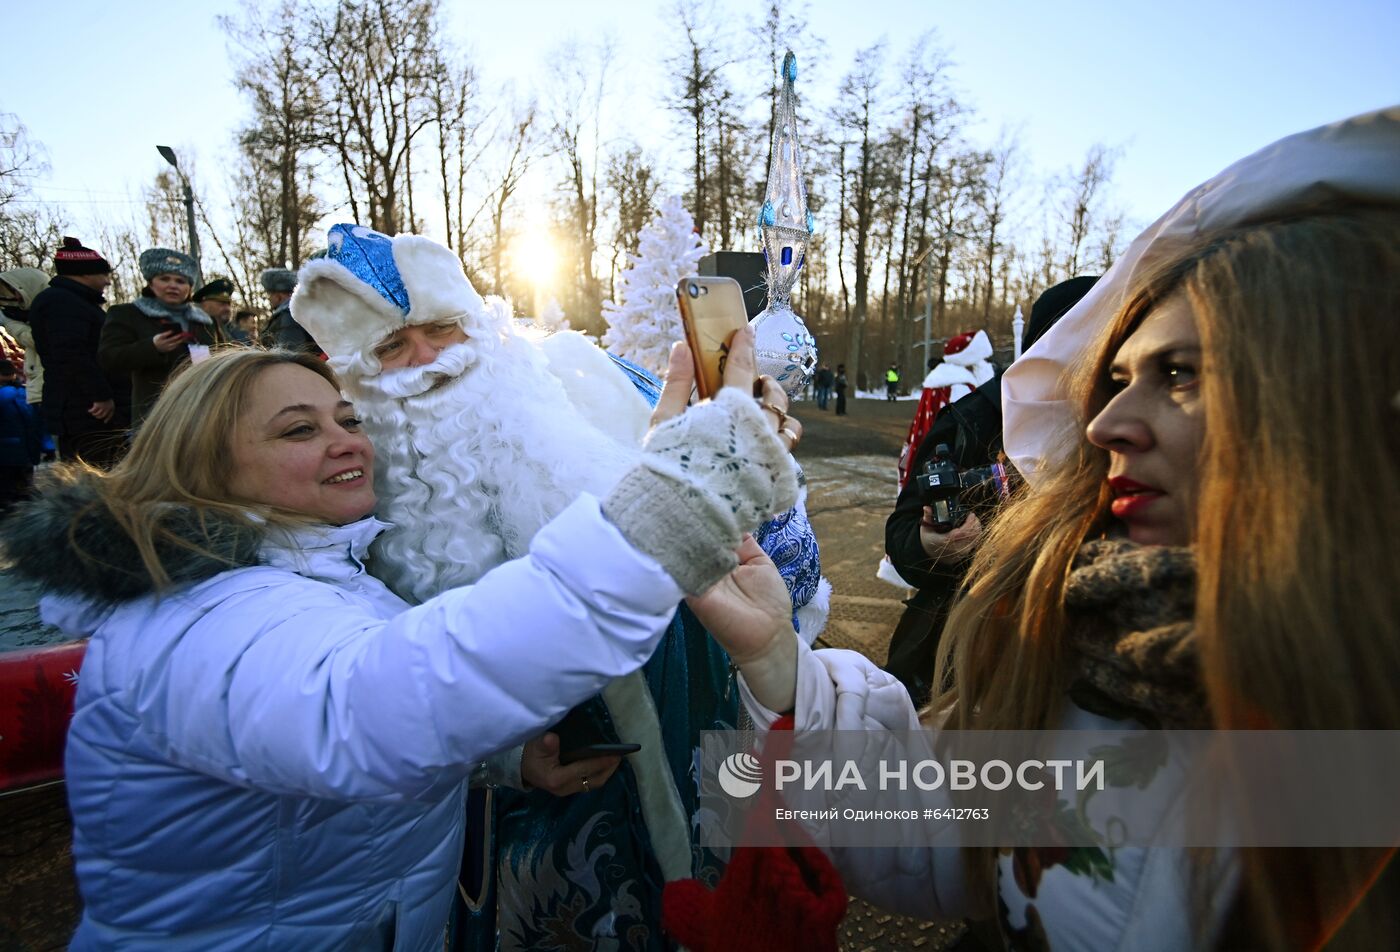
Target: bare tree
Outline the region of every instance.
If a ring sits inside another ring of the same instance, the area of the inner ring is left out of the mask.
[[[920,281],[913,264],[927,254],[927,234],[933,176],[944,147],[956,133],[962,109],[948,86],[949,57],[932,32],[925,32],[914,41],[906,58],[902,76],[904,122],[909,142],[905,159],[898,268],[898,330],[895,343],[896,359],[905,367],[911,366],[915,308]]]
[[[1079,273],[1083,261],[1082,256],[1095,231],[1101,224],[1103,193],[1111,179],[1118,152],[1096,142],[1089,150],[1082,166],[1059,183],[1059,210],[1065,233],[1063,268],[1066,277],[1071,277]]]
[[[601,126],[602,110],[614,54],[613,44],[606,40],[588,49],[571,42],[551,57],[551,98],[544,107],[549,122],[549,140],[565,169],[561,186],[563,219],[568,224],[566,241],[572,245],[571,263],[573,286],[565,296],[565,311],[579,320],[596,322],[601,313],[601,297],[595,264],[599,181],[601,170],[602,131]]]
[[[851,313],[847,359],[851,372],[859,379],[863,336],[868,307],[870,267],[870,241],[876,215],[875,199],[879,174],[877,148],[880,122],[880,68],[885,48],[883,43],[858,51],[852,70],[842,80],[832,120],[854,149],[849,194],[850,215],[844,216],[851,231],[854,277],[854,306]]]
[[[980,190],[984,187],[984,172],[987,162],[986,154],[973,151],[963,151],[952,157],[941,170],[933,196],[936,213],[933,246],[933,265],[936,271],[933,325],[940,331],[951,331],[946,322],[950,282],[953,277],[956,258],[962,247],[972,236]]]
[[[150,247],[185,248],[188,244],[188,230],[185,210],[183,186],[174,170],[163,168],[156,173],[152,182],[143,191],[147,215],[147,235]],[[187,156],[184,163],[187,168],[191,161]],[[186,175],[193,175],[193,169],[188,169]]]
[[[768,71],[769,77],[768,87],[758,94],[766,120],[766,157],[763,164],[763,170],[772,166],[771,146],[776,118],[776,103],[782,83],[781,66],[787,51],[792,50],[798,55],[799,71],[806,64],[818,62],[825,48],[825,43],[810,31],[811,18],[808,5],[804,2],[785,5],[771,0],[764,9],[762,19],[753,23],[749,29],[753,45],[753,59]],[[799,106],[802,98],[799,91],[797,99]]]
[[[531,102],[517,110],[512,126],[503,167],[495,179],[497,183],[490,193],[489,198],[492,239],[489,258],[493,293],[504,294],[503,254],[505,239],[505,217],[512,198],[533,159],[531,151],[537,110],[535,103]]]
[[[239,196],[234,222],[255,218],[260,226],[247,232],[258,237],[258,247],[239,242],[262,265],[299,267],[310,246],[310,232],[324,211],[314,191],[314,149],[323,102],[311,62],[314,55],[305,38],[303,23],[310,12],[296,0],[283,0],[268,14],[256,0],[244,0],[242,18],[220,17],[219,22],[235,46],[236,84],[253,102],[253,121],[239,134],[240,168],[235,174],[234,194]]]
[[[616,219],[616,227],[613,235],[609,282],[609,298],[616,300],[615,281],[628,255],[637,254],[641,232],[655,214],[655,201],[660,185],[655,169],[638,146],[632,145],[610,157],[606,175],[606,185]]]
[[[712,123],[712,113],[722,79],[721,74],[726,62],[717,48],[714,38],[717,15],[710,0],[677,0],[672,16],[681,24],[686,43],[681,51],[668,59],[667,64],[678,85],[670,106],[686,117],[693,145],[691,150],[692,214],[698,231],[704,233],[710,208],[707,135]]]
[[[63,217],[59,209],[37,198],[34,192],[34,183],[49,170],[43,146],[31,138],[26,128],[15,114],[0,113],[0,268],[24,266],[44,267],[61,240]]]
[[[461,253],[466,241],[464,216],[466,175],[477,163],[487,146],[487,137],[478,135],[494,111],[479,112],[479,77],[474,66],[464,60],[454,63],[443,57],[434,64],[435,78],[428,90],[430,107],[437,130],[438,171],[442,197],[446,245]]]
[[[984,188],[980,191],[979,224],[982,272],[985,282],[983,305],[983,324],[990,323],[998,261],[1005,261],[1007,219],[1020,155],[1019,139],[1013,134],[1003,131],[999,141],[989,153],[985,169]]]
[[[415,136],[435,118],[429,87],[437,75],[435,67],[441,58],[437,42],[437,0],[345,0],[327,9],[311,9],[309,19],[310,39],[325,104],[318,143],[337,158],[356,217],[360,217],[356,194],[364,195],[369,226],[389,234],[412,229],[411,154]]]

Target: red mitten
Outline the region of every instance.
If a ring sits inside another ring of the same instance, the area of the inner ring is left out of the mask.
[[[737,847],[717,887],[712,891],[696,880],[682,880],[666,884],[663,899],[663,926],[675,939],[692,952],[835,952],[837,946],[836,928],[845,914],[848,899],[841,877],[828,858],[814,846],[803,844],[784,847]],[[750,813],[750,823],[772,823],[772,803],[758,806]],[[775,723],[774,730],[792,729],[790,716]]]

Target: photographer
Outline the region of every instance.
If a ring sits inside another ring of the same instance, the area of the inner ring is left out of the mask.
[[[941,411],[915,452],[911,473],[886,524],[886,552],[899,575],[916,590],[892,635],[885,669],[904,683],[917,707],[927,702],[934,685],[934,658],[946,615],[981,535],[982,523],[974,509],[961,524],[948,531],[939,531],[916,476],[925,472],[940,443],[949,449],[949,461],[960,471],[994,463],[1002,449],[1001,373]],[[1091,289],[1098,277],[1080,276],[1046,290],[1033,305],[1024,344],[1026,350]]]

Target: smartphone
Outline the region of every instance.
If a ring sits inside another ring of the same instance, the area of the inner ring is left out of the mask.
[[[729,277],[687,276],[677,284],[676,291],[684,332],[695,366],[696,388],[701,399],[714,397],[721,386],[733,334],[749,323],[741,287],[737,281]]]
[[[632,753],[641,749],[639,744],[610,742],[600,726],[582,707],[575,707],[569,711],[561,721],[549,729],[560,737],[559,762],[566,765],[587,758],[608,755],[623,755]]]

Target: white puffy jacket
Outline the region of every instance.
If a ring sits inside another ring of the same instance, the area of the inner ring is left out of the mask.
[[[410,608],[364,570],[361,559],[382,525],[371,518],[339,528],[318,527],[261,552],[264,565],[228,571],[158,600],[149,595],[102,609],[74,598],[46,600],[45,617],[76,636],[91,635],[67,748],[67,776],[75,820],[74,855],[86,906],[72,949],[439,950],[462,846],[462,798],[467,776],[489,754],[522,742],[608,682],[641,666],[655,647],[683,592],[652,558],[634,549],[585,495],[537,534],[526,557],[490,572],[477,583]]]
[[[1003,926],[1014,932],[1042,932],[1054,952],[1157,952],[1194,949],[1201,945],[1190,906],[1190,870],[1184,850],[1175,847],[1119,848],[1111,852],[1111,877],[1088,876],[1057,865],[1044,869],[1034,897],[1026,896],[1014,876],[1012,856],[1002,856],[998,868],[999,899],[1003,905]],[[972,898],[967,892],[956,824],[948,824],[931,844],[892,848],[842,848],[831,853],[850,893],[893,911],[925,919],[960,918],[973,911]],[[856,652],[836,649],[814,650],[800,645],[794,731],[923,730],[907,692],[899,681]],[[1059,730],[1121,731],[1131,726],[1085,711],[1067,702]],[[768,728],[779,716],[756,701],[740,677],[744,701],[759,728]],[[1203,930],[1207,937],[1217,930],[1235,880],[1232,868],[1220,880],[1226,900],[1217,904]],[[890,802],[891,809],[914,805]],[[925,793],[918,805],[928,806]]]

